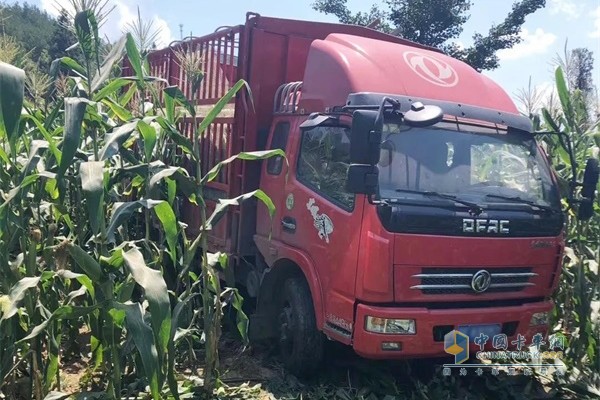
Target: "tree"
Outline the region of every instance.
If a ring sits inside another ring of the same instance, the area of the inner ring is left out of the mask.
[[[0,8],[2,8],[2,17],[0,20],[0,34],[5,35],[10,35],[22,46],[24,50],[30,54],[30,58],[43,69],[48,69],[52,58],[48,50],[51,46],[51,41],[54,30],[58,27],[57,22],[49,15],[35,6],[26,3],[22,5],[16,4],[8,6],[0,4]]]
[[[347,0],[316,0],[312,7],[317,11],[334,15],[343,23],[367,25],[379,19],[378,29],[423,44],[441,49],[450,55],[466,62],[478,70],[491,70],[499,67],[499,60],[496,54],[498,50],[510,48],[522,40],[519,34],[526,16],[545,6],[546,0],[521,0],[514,3],[511,11],[502,23],[492,26],[486,36],[476,33],[473,37],[473,46],[464,49],[455,41],[463,31],[463,25],[469,20],[469,11],[472,4],[471,0],[386,0],[387,11],[374,5],[368,13],[352,13],[347,6]]]
[[[570,50],[568,48],[568,42],[565,43],[563,56],[557,54],[553,60],[553,64],[561,67],[564,73],[570,96],[578,100],[578,104],[585,106],[578,114],[582,118],[578,122],[584,130],[595,124],[600,119],[600,105],[596,88],[593,79],[593,75],[594,61],[593,52],[586,48],[577,48]]]
[[[75,41],[75,37],[69,27],[71,26],[70,18],[66,10],[62,9],[57,21],[58,23],[56,28],[54,31],[51,41],[50,53],[53,59],[59,58],[66,55],[66,51]]]
[[[592,73],[594,66],[594,61],[593,52],[586,48],[576,48],[571,51],[571,64],[568,74],[569,84],[571,88],[580,90],[587,96],[593,94],[594,88]]]

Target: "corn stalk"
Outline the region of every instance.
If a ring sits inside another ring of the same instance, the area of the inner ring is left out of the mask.
[[[129,34],[111,46],[111,51],[102,57],[96,15],[87,9],[75,14],[73,26],[83,57],[83,65],[68,57],[54,61],[52,69],[65,71],[64,79],[53,73],[63,96],[42,110],[24,100],[25,72],[6,64],[0,64],[0,290],[0,391],[11,397],[42,399],[48,394],[59,396],[64,334],[73,334],[76,341],[79,330],[89,330],[91,358],[81,390],[99,390],[116,399],[123,395],[125,373],[149,387],[152,398],[161,399],[166,386],[174,398],[179,398],[176,378],[177,346],[185,337],[179,327],[195,325],[196,318],[186,319],[195,299],[201,295],[206,361],[205,389],[210,393],[218,384],[218,347],[222,316],[222,301],[231,300],[238,311],[240,332],[245,335],[247,320],[241,309],[241,297],[234,289],[222,289],[216,265],[227,265],[226,255],[208,253],[207,235],[227,209],[253,197],[264,203],[272,215],[275,206],[260,189],[233,199],[220,200],[212,215],[207,215],[203,187],[217,177],[223,166],[238,159],[250,161],[285,155],[280,150],[239,154],[214,166],[210,171],[201,171],[200,137],[229,101],[248,85],[240,80],[195,127],[192,141],[178,130],[178,106],[193,110],[194,99],[186,99],[177,88],[166,88],[162,79],[148,75],[147,60]],[[189,239],[177,206],[179,198],[198,204],[202,217],[200,234]],[[113,74],[126,53],[135,75],[122,78]],[[192,175],[172,157],[179,152],[197,167]],[[199,279],[191,271],[200,251],[203,275]],[[150,93],[152,108],[136,102]],[[186,282],[181,288],[168,283]]]

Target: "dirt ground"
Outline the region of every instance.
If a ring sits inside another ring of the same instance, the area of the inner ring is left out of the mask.
[[[458,370],[453,371],[453,376],[443,376],[441,364],[450,360],[444,359],[387,362],[362,359],[345,346],[330,342],[326,345],[326,361],[318,376],[308,381],[302,381],[286,373],[277,359],[276,353],[271,347],[245,347],[235,336],[225,332],[220,345],[220,366],[222,387],[210,399],[256,399],[260,400],[325,399],[353,400],[434,399],[513,399],[594,398],[582,392],[558,385],[540,376],[527,377],[522,375],[509,376],[505,370],[495,377],[488,373],[478,377],[473,369],[468,376],[459,376]],[[183,399],[200,399],[203,370],[203,352],[184,353],[184,357],[180,361],[177,373]],[[87,358],[64,359],[61,374],[61,392],[66,393],[76,393],[82,390],[93,390],[94,378],[87,375]],[[89,343],[88,333],[82,330],[78,342]],[[149,395],[143,394],[129,398],[147,399]]]

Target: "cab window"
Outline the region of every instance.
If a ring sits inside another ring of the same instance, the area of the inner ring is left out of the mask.
[[[350,161],[350,129],[337,126],[319,126],[312,129],[303,131],[300,153],[297,169],[298,180],[334,203],[347,210],[353,210],[355,199],[354,194],[349,193],[345,190],[348,169]]]
[[[270,148],[272,150],[277,149],[286,150],[290,126],[289,122],[279,122],[276,126],[273,135]],[[280,156],[268,158],[267,165],[267,173],[271,175],[279,175],[282,170],[284,158]]]

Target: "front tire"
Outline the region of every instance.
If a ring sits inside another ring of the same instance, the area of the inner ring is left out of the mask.
[[[305,280],[301,277],[294,277],[286,280],[280,297],[279,318],[279,348],[282,361],[287,370],[298,377],[310,377],[319,369],[323,356],[323,337],[317,328],[313,304],[310,290]]]

